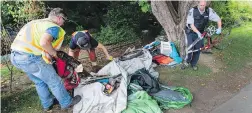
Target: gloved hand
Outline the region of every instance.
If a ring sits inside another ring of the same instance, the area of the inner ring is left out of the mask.
[[[216,34],[220,34],[221,32],[221,28],[219,28],[216,30]]]
[[[202,39],[203,38],[201,33],[199,32],[197,32],[198,38]]]
[[[109,60],[113,60],[113,57],[109,55],[109,57],[108,55],[106,59]]]

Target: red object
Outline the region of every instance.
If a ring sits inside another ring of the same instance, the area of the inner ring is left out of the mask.
[[[56,58],[55,61],[55,68],[59,76],[64,79],[64,87],[68,90],[75,89],[73,88],[77,87],[80,82],[80,79],[78,75],[74,70],[74,69],[71,65],[67,65],[67,61],[65,61],[59,58]]]
[[[64,82],[64,86],[67,90],[71,90],[78,86],[80,82],[80,79],[76,73],[74,75],[76,79],[77,80],[73,80],[76,82],[71,81],[74,79],[65,79]]]
[[[164,55],[157,55],[153,57],[153,61],[154,59],[157,63],[162,64],[168,64],[174,60],[169,57]]]
[[[67,65],[65,61],[59,58],[56,59],[57,72],[60,77],[65,78],[66,77],[70,74],[70,70],[65,69],[68,67],[66,67]]]
[[[90,61],[95,62],[96,62],[96,58],[95,49],[91,49],[88,51],[89,55]]]
[[[207,38],[207,42],[204,46],[204,47],[201,48],[201,50],[205,50],[210,49],[221,42],[224,36],[224,34],[221,34],[218,38],[212,39],[212,37],[208,35],[206,31],[202,33],[202,36],[206,38]]]

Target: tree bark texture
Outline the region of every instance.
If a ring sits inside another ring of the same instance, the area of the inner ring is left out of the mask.
[[[151,1],[152,12],[164,29],[166,34],[169,41],[176,42],[179,44],[180,54],[183,55],[184,55],[185,43],[185,35],[183,30],[184,30],[186,22],[187,15],[189,10],[193,7],[197,5],[198,2],[196,1]]]

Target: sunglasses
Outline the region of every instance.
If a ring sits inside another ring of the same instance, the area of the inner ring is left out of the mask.
[[[58,16],[60,17],[65,21],[69,20],[67,18],[63,16]]]

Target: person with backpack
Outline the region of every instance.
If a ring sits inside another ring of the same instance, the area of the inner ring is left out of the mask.
[[[54,104],[55,98],[56,98],[60,105],[62,109],[66,110],[66,109],[71,107],[81,101],[81,96],[77,95],[72,98],[65,88],[61,78],[59,77],[51,63],[52,57],[57,57],[57,50],[60,49],[62,43],[64,39],[65,31],[61,27],[64,23],[66,19],[66,15],[61,8],[55,8],[50,11],[48,18],[35,20],[32,21],[23,26],[19,32],[11,45],[11,61],[14,66],[21,70],[25,72],[29,79],[35,83],[36,89],[42,105],[45,112],[50,112]]]
[[[197,38],[201,38],[202,39],[202,34],[209,21],[210,20],[216,22],[217,22],[218,28],[216,31],[216,34],[220,34],[221,33],[222,23],[220,18],[212,8],[208,7],[206,7],[206,2],[205,0],[201,0],[198,5],[189,10],[186,23],[186,29],[185,29],[187,37],[186,42],[188,48]],[[200,50],[196,52],[190,53],[186,55],[185,60],[184,66],[187,67],[191,66],[193,69],[194,70],[198,70],[198,68],[196,65],[199,59],[200,54]],[[196,50],[199,49],[204,46],[204,42],[203,40],[200,40],[195,46],[190,49]]]
[[[70,41],[69,52],[69,56],[71,56],[75,58],[76,59],[78,59],[80,51],[81,50],[86,50],[88,52],[89,56],[89,58],[91,62],[93,67],[97,66],[96,59],[95,49],[98,48],[98,49],[102,49],[103,53],[106,55],[106,59],[108,60],[112,60],[113,58],[108,52],[104,45],[95,40],[87,30],[83,30],[85,31],[77,31],[72,34],[72,37]]]

